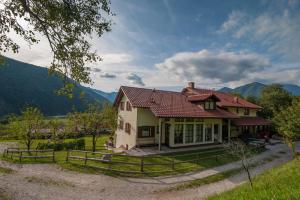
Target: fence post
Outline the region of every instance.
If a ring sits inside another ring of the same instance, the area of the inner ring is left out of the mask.
[[[35,162],[37,158],[37,153],[38,153],[36,150],[35,155]]]
[[[140,169],[142,173],[143,171],[144,173],[144,158],[145,157],[141,156],[141,164],[140,162],[141,166],[140,167],[142,168]]]
[[[172,170],[176,169],[175,168],[175,165],[174,156],[172,159]]]
[[[66,162],[68,162],[69,158],[69,156],[70,150],[68,148],[67,153]]]
[[[87,162],[87,152],[85,152],[85,163],[84,163],[86,166]]]
[[[55,151],[53,149],[53,162],[55,162]]]
[[[22,150],[19,158],[20,162],[22,161],[22,152],[23,154]]]

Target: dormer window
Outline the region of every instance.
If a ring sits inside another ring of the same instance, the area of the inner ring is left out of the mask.
[[[204,102],[204,109],[207,110],[215,110],[216,108],[216,102],[211,99],[207,100]]]

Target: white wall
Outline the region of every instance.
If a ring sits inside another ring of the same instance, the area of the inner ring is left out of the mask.
[[[136,146],[137,130],[137,110],[139,109],[132,107],[132,111],[127,111],[126,108],[126,103],[128,100],[128,98],[124,95],[121,101],[122,102],[124,102],[124,111],[120,110],[120,106],[119,105],[118,112],[118,125],[121,118],[122,119],[124,123],[123,130],[122,130],[118,128],[116,131],[116,146],[117,148],[121,146],[122,144],[125,148],[127,144],[129,149],[134,147]],[[131,129],[130,134],[126,133],[125,130],[125,125],[126,123],[130,123],[131,125]]]

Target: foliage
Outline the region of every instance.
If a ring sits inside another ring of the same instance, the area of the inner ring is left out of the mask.
[[[243,97],[240,93],[236,92],[230,92],[230,94],[234,96],[239,98],[243,98]]]
[[[238,200],[242,199],[249,200],[256,200],[260,199],[267,200],[284,199],[286,200],[299,199],[300,195],[300,172],[299,168],[300,164],[300,159],[294,159],[286,164],[277,168],[272,169],[254,178],[255,185],[251,190],[246,183],[234,189],[224,193],[207,198],[210,200]]]
[[[0,3],[0,52],[4,52],[11,50],[16,54],[19,49],[19,45],[7,35],[9,32],[13,31],[30,44],[39,43],[37,33],[46,37],[53,54],[53,59],[50,68],[50,72],[58,74],[64,77],[70,77],[77,82],[92,83],[89,74],[89,68],[84,65],[89,62],[94,62],[101,59],[96,53],[91,50],[91,45],[89,41],[89,36],[95,35],[101,37],[104,32],[110,31],[111,23],[109,19],[113,14],[110,9],[110,0],[91,0],[87,1],[79,0],[68,1],[54,0],[7,0]],[[74,87],[66,82],[64,89],[60,92],[68,92]],[[29,25],[23,27],[20,23],[21,19]]]
[[[29,150],[30,150],[32,144],[38,133],[38,131],[41,127],[43,119],[43,115],[39,109],[37,108],[31,107],[27,107],[22,111],[20,116],[12,116],[10,119],[10,127],[14,132],[18,134],[19,139],[26,145],[28,151]]]
[[[255,104],[259,104],[259,100],[256,96],[250,95],[246,97],[246,99],[247,101],[252,103]]]
[[[260,113],[261,116],[269,118],[273,118],[275,114],[281,110],[281,109],[285,108],[290,105],[292,100],[292,96],[285,90],[283,89],[281,85],[277,84],[273,84],[266,87],[262,90],[260,101],[260,105],[264,108],[263,109]]]
[[[63,136],[59,136],[62,135],[62,132],[60,131],[63,125],[63,123],[57,119],[51,119],[48,123],[48,127],[50,128],[51,136],[52,136],[52,140],[58,140]]]
[[[75,150],[84,150],[85,148],[85,139],[81,138],[82,139],[77,139],[69,141],[52,142],[44,143],[38,143],[37,148],[38,149],[54,149],[55,151],[68,150],[68,149]]]
[[[284,137],[285,141],[292,150],[295,157],[296,155],[296,149],[295,151],[296,146],[296,142],[297,138],[300,138],[300,100],[299,98],[295,98],[290,106],[281,110],[281,111],[277,113],[274,119],[274,121],[277,127],[279,134],[280,134]]]

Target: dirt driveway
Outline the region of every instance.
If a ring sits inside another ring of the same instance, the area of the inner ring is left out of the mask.
[[[27,165],[11,164],[0,160],[0,166],[14,169],[16,173],[8,174],[0,174],[0,191],[5,191],[11,199],[24,200],[67,200],[65,199],[80,200],[88,199],[91,200],[98,200],[102,199],[109,200],[123,200],[158,199],[200,199],[215,193],[230,189],[242,183],[246,180],[245,174],[240,174],[233,177],[214,184],[206,185],[198,188],[175,192],[158,192],[165,188],[171,187],[172,185],[155,181],[156,182],[148,182],[143,180],[139,181],[133,181],[133,179],[113,177],[102,175],[98,175],[84,174],[65,170],[54,164],[25,164]],[[253,173],[258,173],[275,166],[280,165],[286,162],[291,158],[290,154],[282,154],[275,152],[278,157],[274,160],[253,170]]]

